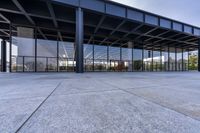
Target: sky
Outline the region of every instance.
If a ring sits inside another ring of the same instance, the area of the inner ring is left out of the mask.
[[[180,21],[186,23],[196,26],[200,27],[200,0],[111,0],[113,1],[127,5],[150,12],[156,14],[163,16]]]

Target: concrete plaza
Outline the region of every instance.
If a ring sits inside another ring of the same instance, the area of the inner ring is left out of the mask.
[[[42,132],[49,133],[108,133],[200,133],[200,73],[196,72],[169,72],[141,73],[137,73],[86,73],[82,74],[70,73],[0,73],[0,133],[7,133],[17,132],[30,133],[38,133]]]

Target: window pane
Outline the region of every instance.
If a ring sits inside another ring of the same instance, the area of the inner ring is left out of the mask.
[[[13,72],[18,71],[35,71],[35,43],[34,34],[34,30],[33,28],[19,27],[14,27],[17,29],[17,33],[12,33],[12,49],[11,53],[12,59],[12,70]]]
[[[108,67],[107,58],[107,48],[109,47],[105,46],[102,46],[94,45],[94,70],[97,71],[107,71]]]
[[[188,58],[189,62],[189,68],[187,69],[192,70],[198,70],[198,51],[189,51],[189,60]]]
[[[134,64],[133,70],[136,71],[142,71],[142,48],[134,48],[133,51],[133,66]]]
[[[162,70],[164,71],[168,71],[168,47],[163,47],[162,50]]]
[[[93,71],[93,45],[91,44],[84,44],[84,65],[85,69],[83,70],[88,71]]]
[[[72,42],[59,41],[59,71],[74,71],[75,69],[76,62],[74,60],[75,55],[73,54],[75,54],[75,50],[74,43]]]
[[[37,39],[37,71],[56,71],[57,69],[57,41],[47,40],[41,39]]]
[[[154,50],[153,53],[153,71],[161,71],[161,60],[160,51],[156,50]]]
[[[109,59],[110,67],[110,71],[121,71],[120,58],[120,47],[109,47]]]
[[[150,49],[144,49],[144,56],[143,63],[144,71],[151,71],[152,63],[152,50]]]
[[[187,50],[184,50],[183,53],[183,70],[186,71],[188,70],[188,58],[189,60],[188,54],[189,54]]]
[[[177,71],[182,71],[182,49],[177,48]]]
[[[122,71],[132,71],[132,48],[122,48],[122,63],[121,61],[122,65]]]
[[[171,47],[169,51],[170,51],[169,56],[169,64],[170,62],[169,69],[171,71],[175,71],[175,48]]]

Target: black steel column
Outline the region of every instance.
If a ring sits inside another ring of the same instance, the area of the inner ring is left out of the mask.
[[[142,45],[142,64],[141,62],[142,66],[142,73],[144,70],[144,42]]]
[[[81,8],[77,8],[76,11],[76,38],[75,42],[76,46],[75,44],[76,50],[76,72],[78,73],[82,73],[84,72],[83,67],[84,69],[83,64],[83,12]]]
[[[151,66],[151,71],[154,71],[154,58],[153,60],[154,56],[154,45],[152,48],[152,53],[151,58],[152,56],[151,63],[152,61]]]
[[[182,65],[181,68],[182,66],[182,71],[184,71],[184,49],[182,47]]]
[[[160,45],[160,64],[159,68],[160,66],[160,71],[163,71],[163,67],[162,62],[163,64],[162,55],[162,45]]]
[[[34,65],[35,69],[35,72],[37,72],[37,28],[34,29],[34,33],[35,45],[35,67]]]
[[[178,61],[177,60],[177,47],[175,47],[175,71],[177,71],[177,65]]]
[[[167,66],[168,64],[167,68],[168,66],[168,71],[170,71],[170,48],[168,44],[168,62]]]
[[[9,47],[9,52],[10,50],[9,54],[10,58],[9,56],[9,72],[12,72],[12,24],[10,24],[9,27],[10,32],[9,41],[10,42]]]
[[[199,38],[198,45],[198,70],[200,73],[200,40]]]
[[[94,67],[95,63],[94,65],[95,59],[94,55],[95,53],[94,54],[95,49],[94,42],[93,40],[92,49],[92,58],[93,56],[92,61],[92,65],[93,63],[92,69],[93,73],[95,71]]]
[[[59,70],[59,42],[58,33],[57,36],[57,73]]]
[[[2,72],[6,72],[7,63],[6,58],[6,41],[4,40],[2,40],[1,45],[1,63],[2,67],[1,70]]]

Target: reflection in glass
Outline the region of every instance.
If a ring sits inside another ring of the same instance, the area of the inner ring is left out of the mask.
[[[182,49],[178,48],[177,49],[177,61],[176,61],[177,63],[176,68],[177,66],[177,71],[182,71]]]
[[[133,62],[134,68],[133,66],[133,71],[142,71],[142,48],[134,48],[133,51]]]
[[[109,67],[110,71],[122,71],[122,64],[120,60],[120,47],[111,47],[110,45],[109,50],[109,57],[110,69]]]
[[[84,70],[87,71],[93,71],[93,46],[95,45],[89,44],[84,44]]]
[[[144,49],[144,54],[143,65],[144,71],[151,71],[152,61],[152,50],[150,50]]]
[[[175,48],[174,47],[170,47],[169,52],[170,50],[169,57],[169,70],[171,71],[175,71],[175,64],[176,66],[175,61]]]
[[[18,27],[14,27],[17,29],[17,33],[13,33],[12,40],[12,49],[11,56],[12,62],[11,60],[12,66],[11,65],[12,72],[29,71],[35,71],[35,60],[32,58],[35,58],[35,46],[34,31],[32,28]]]
[[[154,50],[153,53],[153,71],[161,71],[161,60],[160,51],[158,50]]]
[[[192,51],[189,51],[189,60],[188,58],[189,62],[189,68],[187,69],[192,70],[198,70],[198,51],[194,51],[196,50]]]
[[[59,45],[58,44],[59,48],[59,62],[58,60],[59,71],[75,71],[76,62],[74,61],[75,55],[75,50],[74,43],[72,42],[59,41],[58,43]]]
[[[186,71],[188,70],[188,59],[189,59],[188,55],[188,53],[189,55],[188,50],[184,49],[183,52],[183,70]]]
[[[57,71],[57,41],[47,40],[41,39],[37,39],[37,71]]]
[[[168,58],[169,60],[168,55],[168,47],[163,47],[162,50],[162,71],[168,71]]]
[[[94,45],[94,71],[107,71],[108,67],[107,58],[107,46],[102,46]]]
[[[122,71],[132,71],[132,48],[122,48],[122,59],[121,63],[122,67]]]

